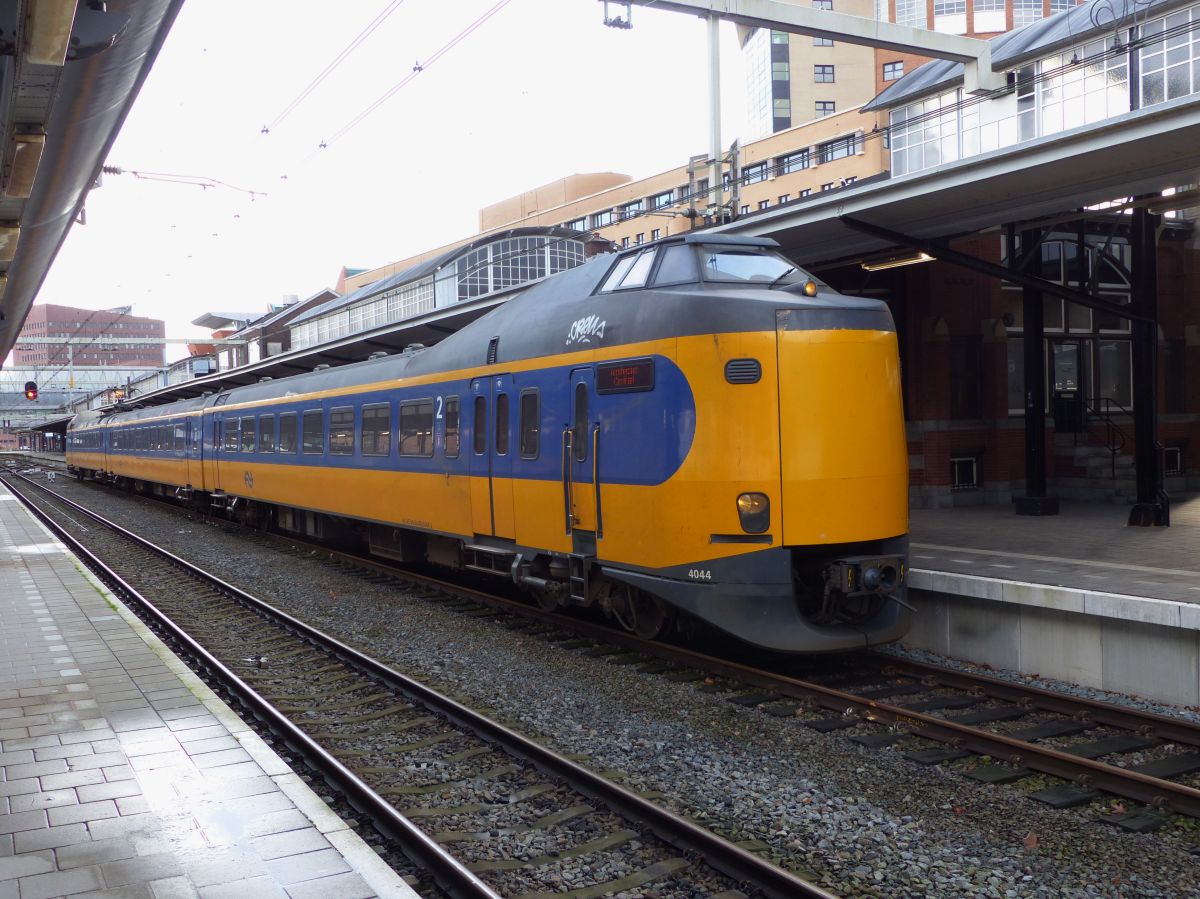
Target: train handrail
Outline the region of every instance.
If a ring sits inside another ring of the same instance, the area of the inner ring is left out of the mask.
[[[572,467],[573,445],[573,429],[569,426],[564,428],[563,435],[563,464],[562,479],[564,494],[564,498],[566,533],[570,535],[573,531],[572,498]]]
[[[599,474],[599,441],[600,425],[596,423],[593,427],[593,480],[596,524],[595,525],[596,539],[603,539],[603,529],[601,505],[601,490]]]

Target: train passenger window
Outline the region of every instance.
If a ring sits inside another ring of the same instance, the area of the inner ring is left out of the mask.
[[[354,454],[354,411],[352,407],[338,407],[331,410],[330,414],[329,437],[329,454],[350,455]]]
[[[446,399],[444,408],[445,424],[445,442],[444,453],[447,458],[457,458],[460,451],[460,420],[459,401],[458,397],[451,397]]]
[[[187,448],[186,441],[186,422],[179,422],[174,425],[174,450],[180,452],[186,452]]]
[[[539,412],[539,393],[535,390],[526,390],[521,393],[520,402],[520,428],[521,438],[520,451],[522,459],[533,459],[537,458],[539,451],[540,421]]]
[[[588,454],[587,434],[588,430],[588,385],[581,382],[576,384],[575,391],[575,412],[573,430],[574,457],[577,462],[586,461]]]
[[[274,453],[276,442],[275,425],[275,415],[264,415],[259,418],[259,438],[258,451],[261,453]]]
[[[482,396],[476,396],[474,404],[473,450],[476,455],[483,455],[487,449],[487,398]]]
[[[224,433],[223,442],[223,449],[226,451],[236,451],[238,448],[238,433],[237,431],[238,423],[236,418],[230,418],[223,422]]]
[[[429,400],[400,403],[399,440],[399,454],[406,456],[433,456],[433,402]]]
[[[363,455],[380,456],[387,456],[390,451],[390,417],[391,408],[389,403],[364,405],[362,411],[361,439],[362,451]]]
[[[695,254],[693,247],[685,244],[680,244],[666,247],[654,281],[656,285],[680,283],[693,283],[699,280]]]
[[[148,451],[150,447],[150,427],[143,427],[138,429],[138,449],[144,451]]]
[[[297,448],[297,413],[283,413],[279,417],[278,452],[283,453],[295,453]]]
[[[313,410],[303,412],[303,454],[320,454],[324,452],[324,430],[323,414],[321,410]]]
[[[510,429],[509,412],[509,395],[501,393],[496,396],[496,414],[495,418],[496,430],[495,447],[497,455],[507,455],[509,451],[509,433]]]
[[[241,437],[240,448],[242,452],[253,452],[256,448],[256,425],[254,416],[250,416],[241,418]]]

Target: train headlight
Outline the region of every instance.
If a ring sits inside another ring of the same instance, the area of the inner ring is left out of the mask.
[[[749,533],[755,534],[762,533],[768,530],[770,526],[770,506],[769,499],[764,493],[743,493],[738,496],[737,501],[738,512],[743,530]]]
[[[803,291],[804,295],[810,297],[815,297],[818,291],[817,284],[813,281],[809,280],[804,284]]]

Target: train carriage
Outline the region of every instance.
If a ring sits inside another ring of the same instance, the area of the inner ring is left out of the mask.
[[[605,256],[543,281],[437,344],[418,351],[238,388],[202,399],[105,416],[100,426],[109,441],[105,467],[70,448],[72,465],[191,496],[287,530],[319,536],[336,526],[353,529],[377,554],[485,571],[514,580],[545,606],[596,606],[639,635],[655,636],[677,622],[700,620],[752,644],[787,651],[830,651],[894,640],[909,626],[904,584],[907,522],[907,474],[896,333],[885,303],[838,295],[777,255],[773,241],[696,233]],[[95,421],[81,418],[71,430],[94,431]]]

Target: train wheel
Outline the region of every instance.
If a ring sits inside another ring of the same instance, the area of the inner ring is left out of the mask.
[[[670,607],[659,598],[633,587],[626,585],[619,585],[614,590],[612,601],[612,609],[615,618],[625,629],[646,640],[656,639],[666,632],[672,620]]]

